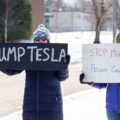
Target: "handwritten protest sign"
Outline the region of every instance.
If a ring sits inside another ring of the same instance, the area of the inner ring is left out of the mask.
[[[67,44],[47,44],[29,43],[6,43],[4,44],[0,44],[0,69],[17,70],[25,69],[28,70],[62,70],[67,68],[66,60],[65,59],[67,52]]]
[[[85,72],[85,77],[84,81],[87,82],[105,83],[120,83],[120,44],[85,44],[83,45],[82,54],[83,70],[84,74]]]

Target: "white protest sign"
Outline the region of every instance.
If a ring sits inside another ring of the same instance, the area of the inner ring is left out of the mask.
[[[87,82],[104,83],[120,83],[120,44],[84,44],[82,50],[82,54],[83,70],[84,75],[85,73],[85,77],[84,81]]]

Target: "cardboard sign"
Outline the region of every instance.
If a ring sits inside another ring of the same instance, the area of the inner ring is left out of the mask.
[[[120,83],[120,44],[85,44],[83,45],[82,54],[83,70],[85,77],[84,81],[87,82],[105,83]]]
[[[30,70],[63,70],[67,68],[66,60],[65,59],[67,52],[68,47],[67,44],[47,44],[29,43],[7,43],[3,44],[0,44],[0,69],[17,70],[25,70],[23,69]]]

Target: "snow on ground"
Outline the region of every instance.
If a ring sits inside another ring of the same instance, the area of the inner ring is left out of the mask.
[[[58,34],[54,33],[51,33],[51,42],[60,43],[68,43],[68,51],[71,56],[71,61],[72,63],[81,62],[82,56],[82,45],[84,44],[88,44],[93,43],[95,36],[95,32],[90,32],[91,31],[87,32],[72,32],[56,33]],[[113,41],[113,36],[112,31],[101,31],[100,38],[101,43],[112,43]]]
[[[104,88],[104,90],[98,90],[94,88],[93,89],[84,91],[69,95],[70,96],[66,96],[63,98],[64,108],[64,120],[107,120],[106,116],[105,105],[105,96],[106,92]],[[1,118],[0,119],[1,120],[22,120],[21,116],[22,112],[20,111],[18,111],[14,113],[5,117]]]
[[[93,89],[91,90],[89,90],[81,92],[68,96],[64,97],[64,120],[107,120],[106,116],[105,101],[105,94],[106,94],[105,90],[101,90]]]

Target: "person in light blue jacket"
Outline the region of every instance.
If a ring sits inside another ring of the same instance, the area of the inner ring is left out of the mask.
[[[23,120],[63,120],[63,106],[61,89],[60,82],[68,78],[69,74],[69,73],[68,69],[64,70],[51,71],[45,70],[25,70],[26,74],[25,88],[23,106]],[[45,25],[39,25],[37,30],[35,31],[33,36],[34,42],[39,44],[44,43],[48,43],[50,42],[50,38],[48,30],[43,26]],[[0,70],[3,72],[7,74],[8,75],[13,75],[18,74],[23,71],[21,70]],[[69,64],[70,60],[70,56],[68,55],[66,55],[66,61],[67,65]]]
[[[109,120],[120,120],[120,83],[108,83],[110,84],[104,83],[87,83],[83,82],[84,76],[85,76],[83,72],[81,75],[80,73],[80,82],[83,84],[88,84],[96,88],[100,89],[105,88],[107,89],[106,94],[106,111],[108,119]]]
[[[87,84],[88,84],[99,89],[105,88],[107,89],[106,94],[106,111],[108,120],[120,120],[120,83],[107,83],[109,84],[105,83],[86,83]],[[83,85],[83,83],[85,84],[85,81],[84,83],[83,81],[85,74],[83,73],[81,74],[80,75],[80,81]],[[116,43],[120,43],[120,32],[119,32],[116,37]]]

